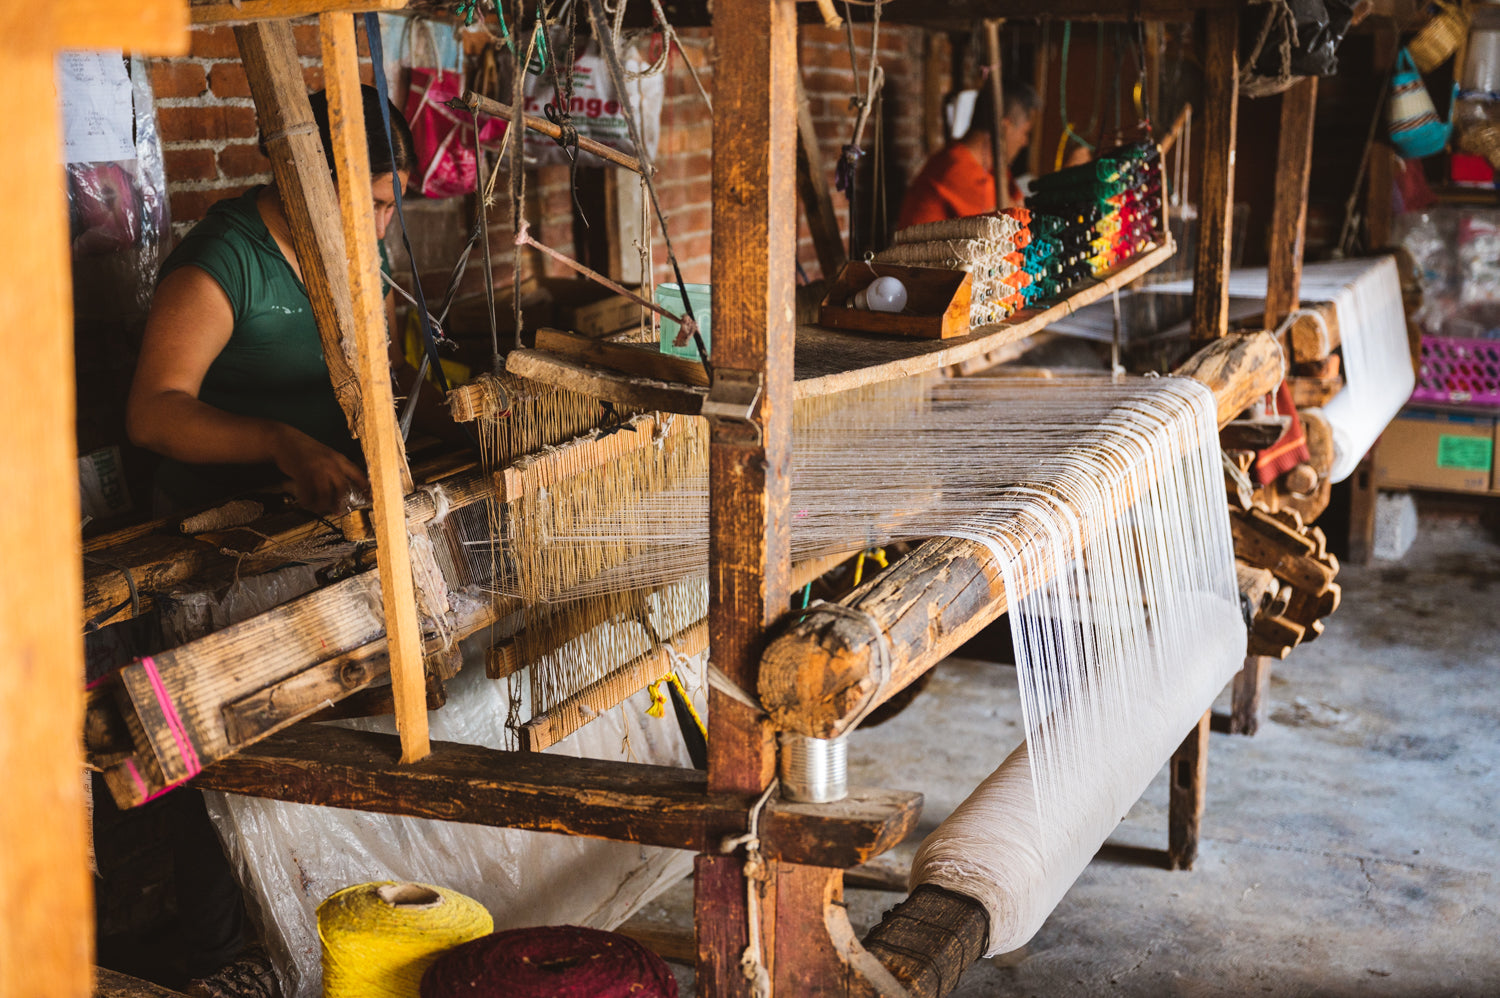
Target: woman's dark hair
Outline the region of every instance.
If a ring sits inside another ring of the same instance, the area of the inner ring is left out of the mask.
[[[367,146],[372,177],[401,170],[415,172],[417,165],[412,134],[405,118],[396,107],[388,102],[394,148],[387,142],[378,92],[374,87],[363,85],[361,89]],[[327,96],[325,91],[320,90],[309,96],[312,114],[319,130],[330,171],[335,170]],[[260,145],[261,154],[268,154],[263,139]]]

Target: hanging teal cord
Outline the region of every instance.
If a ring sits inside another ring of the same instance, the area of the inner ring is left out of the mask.
[[[802,609],[808,609],[811,599],[812,583],[810,580],[804,588],[802,599]]]
[[[503,14],[503,4],[504,0],[494,0],[494,6],[504,42],[514,57],[519,57],[506,21]]]

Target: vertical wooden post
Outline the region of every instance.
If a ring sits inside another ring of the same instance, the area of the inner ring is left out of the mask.
[[[797,80],[796,7],[794,0],[718,4],[713,25],[716,56],[713,137],[713,281],[715,289],[713,360],[716,378],[706,411],[721,403],[710,423],[710,647],[713,664],[742,689],[755,691],[765,628],[786,610],[790,568],[787,511],[789,488],[794,320],[796,85]],[[696,860],[695,912],[698,935],[697,991],[706,998],[750,995],[750,986],[739,966],[748,939],[746,889],[742,857],[705,855]],[[764,716],[716,690],[710,694],[709,792],[757,796],[775,776],[775,736]],[[762,959],[774,976],[776,863],[768,863],[767,879],[758,886]]]
[[[828,185],[828,176],[806,93],[798,73],[796,84],[798,124],[797,143],[797,184],[824,280],[831,282],[836,279],[847,259],[847,254]]]
[[[1239,7],[1226,5],[1205,11],[1204,77],[1205,83],[1203,123],[1204,145],[1199,203],[1199,238],[1195,274],[1193,340],[1199,344],[1226,335],[1228,328],[1228,279],[1230,270],[1238,90],[1238,45]]]
[[[1271,670],[1274,660],[1267,656],[1250,655],[1246,658],[1243,669],[1232,680],[1231,695],[1231,710],[1227,733],[1250,736],[1255,734],[1263,720]]]
[[[1385,142],[1375,141],[1368,152],[1369,159],[1365,196],[1365,229],[1364,248],[1368,253],[1390,246],[1394,213],[1393,194],[1396,172],[1399,167],[1399,157],[1392,146]],[[1400,35],[1394,26],[1381,19],[1375,25],[1373,43],[1373,70],[1376,77],[1381,79],[1393,66],[1400,50]]]
[[[1042,25],[1038,23],[1034,61],[1033,84],[1039,107],[1045,111],[1048,107],[1048,94],[1052,62],[1056,46]],[[1042,139],[1043,129],[1040,112],[1038,122],[1034,128],[1028,145],[1027,170],[1032,176],[1040,176],[1046,169],[1044,162],[1045,149]]]
[[[1264,319],[1266,327],[1274,330],[1300,303],[1300,281],[1304,253],[1306,212],[1318,82],[1317,77],[1306,77],[1281,95],[1282,102],[1269,252],[1268,285]]]
[[[0,807],[0,994],[38,998],[84,998],[91,993],[93,921],[82,750],[84,659],[80,629],[82,594],[74,368],[67,213],[61,189],[59,110],[52,86],[58,49],[114,47],[163,54],[184,53],[187,43],[186,4],[154,0],[128,8],[78,0],[68,5],[0,4],[0,84],[13,98],[0,103],[0,127],[16,150],[0,160],[0,214],[8,229],[0,252],[0,335],[38,376],[0,397],[5,434],[0,439],[0,543],[7,571],[0,573],[0,766],[8,776]]]
[[[984,20],[986,58],[989,74],[989,86],[994,106],[994,119],[992,123],[991,146],[997,208],[1006,208],[1010,206],[1008,157],[1003,125],[1005,114],[1002,74],[1002,61],[999,32],[1004,20],[996,19]]]
[[[361,435],[371,485],[379,567],[396,721],[402,744],[402,762],[413,762],[429,754],[423,657],[403,503],[404,452],[396,419],[388,356],[388,334],[380,287],[370,169],[354,26],[351,14],[334,12],[319,18],[344,243],[348,253],[347,272],[360,394],[364,400]]]
[[[1206,711],[1169,761],[1169,819],[1168,854],[1169,868],[1175,870],[1190,870],[1196,858],[1206,798],[1206,779],[1211,713]]]
[[[351,434],[358,438],[363,431],[359,385],[351,352],[355,320],[351,310],[344,239],[338,226],[338,198],[311,111],[290,22],[282,20],[252,22],[235,26],[234,30],[278,190],[289,222],[303,284],[308,291],[336,398],[345,414]]]

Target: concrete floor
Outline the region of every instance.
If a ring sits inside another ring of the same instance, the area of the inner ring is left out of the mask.
[[[1470,521],[1424,518],[1416,545],[1401,562],[1344,567],[1343,604],[1320,639],[1293,652],[1273,673],[1268,721],[1254,738],[1213,735],[1209,765],[1208,808],[1196,870],[1173,874],[1106,846],[1025,951],[974,965],[955,994],[962,996],[1210,996],[1261,993],[1280,996],[1500,996],[1500,637],[1500,545]],[[851,753],[851,783],[921,789],[927,796],[919,837],[936,825],[1019,740],[1019,708],[1010,668],[956,657],[940,665],[927,692],[894,721],[857,735]],[[1111,838],[1112,845],[1165,848],[1167,791],[1163,773]],[[686,882],[636,916],[643,922],[684,926],[690,921],[691,887]],[[849,891],[850,916],[861,935],[899,895],[870,891]],[[684,995],[691,995],[691,972],[679,967]],[[908,862],[914,842],[893,855]]]

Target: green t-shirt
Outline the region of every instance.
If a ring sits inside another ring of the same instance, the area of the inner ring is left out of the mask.
[[[194,266],[209,274],[225,293],[233,311],[233,327],[228,343],[207,370],[198,396],[203,402],[234,414],[266,418],[286,423],[362,464],[362,457],[334,395],[311,305],[306,290],[260,217],[256,201],[263,187],[254,187],[241,196],[217,202],[165,260],[159,279],[184,266]],[[280,480],[272,465],[190,465],[167,458],[158,474],[158,487],[177,505],[197,505]]]

